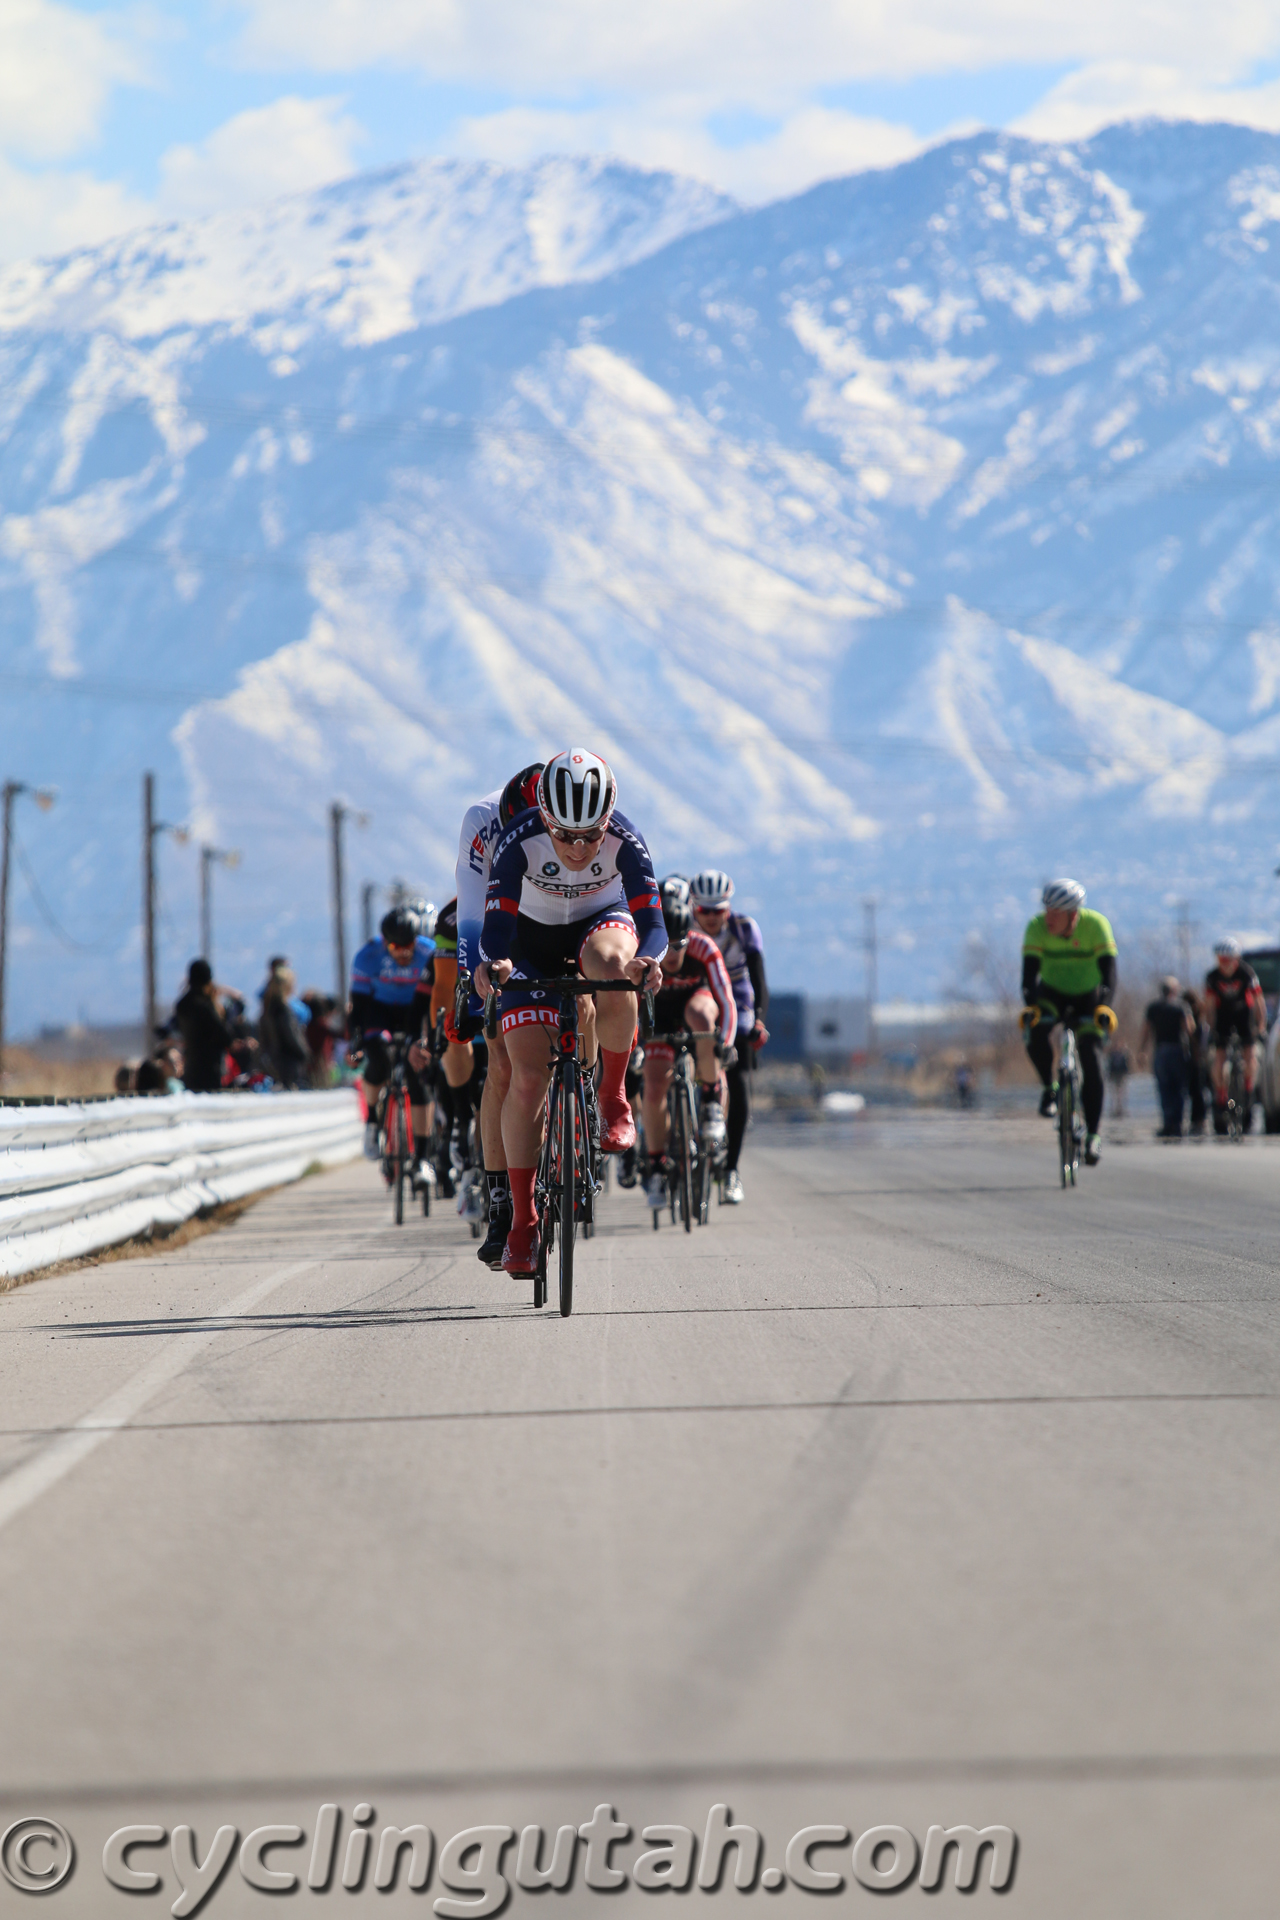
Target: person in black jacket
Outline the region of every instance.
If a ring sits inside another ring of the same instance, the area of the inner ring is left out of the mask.
[[[184,1049],[184,1085],[191,1092],[213,1092],[221,1089],[224,1058],[233,1038],[213,983],[211,966],[205,959],[195,959],[188,968],[188,990],[176,1002],[174,1018],[182,1036]]]
[[[1158,1138],[1181,1138],[1191,1023],[1186,1005],[1179,997],[1179,984],[1176,978],[1167,975],[1160,983],[1160,999],[1147,1006],[1139,1057],[1140,1064],[1145,1067],[1149,1049],[1154,1048],[1153,1068],[1159,1091],[1163,1113],[1163,1123]]]

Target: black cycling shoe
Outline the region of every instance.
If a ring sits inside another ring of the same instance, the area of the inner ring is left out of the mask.
[[[477,1258],[491,1270],[501,1270],[503,1254],[513,1215],[509,1207],[491,1207],[487,1235],[477,1249]]]
[[[1222,1138],[1228,1134],[1228,1120],[1225,1106],[1220,1107],[1215,1106],[1213,1118],[1214,1133]]]
[[[637,1158],[637,1150],[634,1146],[625,1150],[617,1159],[617,1176],[619,1187],[633,1189],[637,1182],[636,1162]]]
[[[1039,1114],[1043,1117],[1055,1118],[1058,1112],[1057,1101],[1057,1088],[1056,1084],[1043,1088],[1039,1108]]]

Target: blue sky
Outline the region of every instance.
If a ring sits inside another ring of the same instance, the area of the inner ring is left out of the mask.
[[[452,153],[518,164],[549,151],[603,151],[696,174],[755,204],[842,172],[894,163],[945,135],[989,124],[1061,140],[1135,114],[1231,119],[1280,129],[1280,11],[1249,0],[1226,0],[1209,14],[1200,0],[1078,0],[1076,5],[957,0],[807,0],[801,28],[792,0],[352,0],[145,0],[125,8],[76,5],[69,0],[0,0],[0,259],[59,252],[148,221],[234,207],[405,158]]]

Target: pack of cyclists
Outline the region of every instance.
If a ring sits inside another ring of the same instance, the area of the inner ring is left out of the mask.
[[[722,1166],[724,1199],[738,1205],[744,1197],[738,1163],[750,1111],[746,1073],[765,1042],[768,995],[760,927],[732,908],[733,881],[717,869],[658,881],[644,836],[618,808],[617,782],[605,760],[576,746],[525,768],[467,810],[460,833],[455,897],[423,924],[407,906],[391,910],[377,938],[361,948],[352,967],[348,1059],[363,1066],[367,1108],[366,1152],[376,1159],[394,1036],[406,1036],[415,1172],[425,1175],[430,1141],[449,1143],[451,1165],[482,1161],[489,1227],[477,1254],[482,1262],[523,1278],[536,1270],[539,1248],[533,1190],[558,1008],[540,983],[575,973],[634,987],[579,1001],[582,1056],[595,1075],[600,1152],[619,1156],[626,1185],[639,1173],[648,1198],[666,1178],[666,1094],[672,1071],[670,1043],[638,1048],[638,993],[654,994],[655,1030],[708,1036],[697,1048],[701,1144]],[[497,993],[497,1031],[485,1040],[482,1029],[485,998]],[[464,1014],[454,1006],[459,975],[470,975],[471,993]],[[449,1169],[436,1158],[431,1176],[447,1183]],[[631,1094],[643,1118],[640,1147]]]
[[[1042,1084],[1040,1114],[1056,1119],[1059,1091],[1054,1059],[1053,1030],[1068,1019],[1074,1027],[1082,1077],[1086,1165],[1096,1166],[1101,1159],[1100,1125],[1103,1102],[1101,1048],[1117,1027],[1112,1007],[1117,981],[1117,947],[1110,924],[1103,915],[1086,907],[1086,889],[1072,878],[1058,878],[1043,887],[1042,911],[1028,923],[1023,940],[1023,1031],[1028,1056]],[[1242,1129],[1250,1130],[1260,1044],[1267,1030],[1266,1005],[1262,987],[1238,940],[1225,936],[1214,945],[1215,965],[1204,981],[1203,1002],[1208,1024],[1206,1053],[1213,1096],[1215,1133],[1227,1133],[1227,1060],[1234,1039],[1240,1047],[1244,1091]],[[1152,1045],[1164,1117],[1160,1137],[1179,1137],[1187,1066],[1197,1066],[1198,1027],[1171,976],[1162,983],[1161,999],[1147,1008],[1141,1058]]]
[[[464,1165],[483,1175],[488,1226],[477,1257],[521,1278],[534,1272],[540,1254],[534,1190],[558,1005],[542,983],[572,974],[632,987],[580,1000],[580,1055],[595,1080],[593,1149],[618,1157],[620,1185],[641,1185],[649,1205],[660,1207],[670,1172],[666,1151],[674,1033],[690,1034],[698,1088],[699,1147],[718,1168],[723,1200],[737,1206],[744,1198],[739,1162],[750,1111],[749,1073],[767,1040],[768,988],[760,926],[735,908],[732,877],[714,867],[657,881],[646,840],[618,807],[617,782],[606,761],[578,746],[523,768],[468,809],[460,831],[455,897],[438,911],[426,903],[395,906],[352,964],[348,1058],[363,1068],[367,1105],[366,1152],[375,1159],[393,1041],[404,1036],[416,1174],[452,1192],[452,1176]],[[1027,1055],[1042,1085],[1041,1115],[1058,1115],[1055,1033],[1066,1022],[1073,1028],[1080,1067],[1086,1166],[1100,1164],[1104,1047],[1116,1028],[1117,945],[1107,918],[1087,905],[1085,887],[1065,876],[1048,882],[1022,942],[1022,1023]],[[1203,992],[1215,1130],[1226,1131],[1227,1051],[1239,1041],[1248,1128],[1267,1011],[1261,987],[1237,940],[1220,939]],[[1167,1086],[1169,1012],[1147,1013]],[[638,1047],[638,994],[653,994],[655,1038]],[[486,1040],[482,1031],[485,997],[497,995],[497,1030]],[[465,1011],[454,1004],[459,974],[472,980]]]

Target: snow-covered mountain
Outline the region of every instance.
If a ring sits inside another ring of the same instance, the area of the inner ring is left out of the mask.
[[[95,954],[57,951],[20,892],[15,1012],[128,1011],[136,995],[136,781],[155,765],[167,815],[246,857],[217,883],[218,970],[249,978],[267,950],[292,949],[307,977],[329,980],[324,812],[338,794],[374,816],[348,852],[355,880],[403,874],[444,893],[463,805],[525,759],[578,735],[606,750],[663,869],[712,858],[731,866],[767,923],[775,979],[836,989],[859,983],[860,897],[881,899],[882,986],[920,997],[945,987],[970,928],[1012,938],[1047,872],[1074,869],[1129,932],[1158,926],[1186,898],[1205,925],[1269,926],[1277,841],[1268,805],[1280,728],[1280,629],[1274,531],[1280,424],[1275,248],[1280,238],[1280,138],[1235,128],[1148,124],[1064,149],[988,134],[746,214],[690,184],[605,163],[549,162],[525,174],[434,164],[11,273],[0,285],[0,571],[6,637],[7,769],[65,788],[58,812],[21,832],[49,906]],[[166,848],[167,980],[195,947],[191,856]]]

